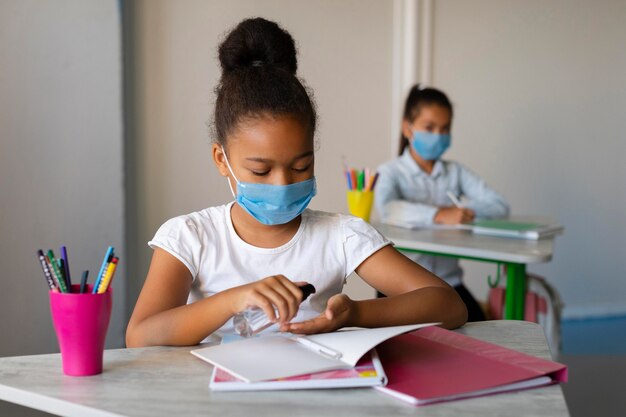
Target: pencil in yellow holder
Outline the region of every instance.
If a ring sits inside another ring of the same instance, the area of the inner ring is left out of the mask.
[[[348,190],[347,193],[347,199],[349,211],[353,215],[361,218],[367,222],[369,222],[372,207],[374,199],[374,191],[370,191]]]

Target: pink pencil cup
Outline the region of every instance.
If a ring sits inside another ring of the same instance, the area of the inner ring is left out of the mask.
[[[102,373],[104,345],[112,308],[112,288],[101,294],[91,294],[92,286],[88,285],[87,292],[82,294],[78,293],[80,285],[73,285],[72,293],[63,293],[50,291],[50,304],[52,319],[62,357],[63,370],[64,374],[74,376],[88,376]]]

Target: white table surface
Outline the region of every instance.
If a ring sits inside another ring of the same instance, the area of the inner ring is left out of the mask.
[[[59,415],[87,417],[92,416],[221,416],[269,417],[294,416],[336,417],[347,416],[396,416],[413,415],[436,416],[569,416],[560,385],[418,407],[409,405],[369,388],[265,392],[211,392],[208,387],[212,366],[188,353],[197,347],[161,347],[111,350],[105,351],[103,374],[89,377],[70,377],[62,374],[60,354],[53,354],[0,358],[0,399]],[[551,359],[542,328],[533,323],[517,321],[493,321],[468,324],[458,331],[468,335],[547,359]]]
[[[375,223],[372,225],[399,248],[410,249],[467,257],[478,258],[492,261],[507,262],[526,264],[548,262],[552,259],[554,236],[536,240],[531,240],[497,237],[473,234],[470,230],[448,229],[411,229]]]

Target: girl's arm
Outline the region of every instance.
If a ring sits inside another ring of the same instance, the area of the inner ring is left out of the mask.
[[[126,334],[126,343],[128,347],[135,347],[155,345],[195,345],[219,328],[236,313],[250,306],[260,306],[271,319],[275,318],[273,304],[277,307],[282,321],[288,321],[296,315],[302,295],[301,289],[282,275],[269,277],[253,283],[229,289],[191,304],[186,304],[191,287],[192,279],[191,274],[183,263],[163,249],[157,248],[154,252],[148,275],[130,320]]]
[[[465,167],[459,164],[459,172],[461,189],[462,193],[468,197],[470,201],[468,205],[475,213],[476,217],[481,218],[503,218],[508,216],[510,211],[509,205],[501,195],[487,185],[483,179]]]
[[[353,326],[372,327],[396,325],[426,322],[442,322],[442,326],[448,328],[455,328],[463,325],[467,319],[467,310],[465,305],[454,289],[438,277],[400,253],[391,246],[386,246],[365,260],[356,270],[357,274],[369,284],[387,296],[386,298],[367,300],[355,302],[355,307],[351,319]]]
[[[407,200],[402,197],[400,190],[400,178],[403,178],[403,173],[394,171],[391,167],[385,166],[379,168],[379,177],[375,188],[376,194],[375,203],[377,212],[379,213],[383,223],[408,227],[433,224],[435,215],[439,209],[436,205],[413,202]]]
[[[454,289],[436,276],[412,261],[390,246],[386,246],[369,257],[355,271],[369,284],[388,296],[384,298],[359,301],[350,300],[345,294],[336,295],[329,300],[327,309],[324,314],[306,322],[281,325],[281,330],[297,333],[314,333],[332,331],[345,326],[376,327],[432,322],[442,322],[442,327],[455,328],[463,325],[467,319],[467,308]]]

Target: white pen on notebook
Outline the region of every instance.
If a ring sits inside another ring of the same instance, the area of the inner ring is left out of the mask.
[[[342,357],[342,353],[321,344],[315,342],[309,339],[303,337],[299,337],[295,336],[294,340],[306,347],[311,349],[316,352],[322,355],[332,359],[339,359]]]
[[[454,193],[450,191],[447,191],[447,195],[457,208],[463,208],[464,206]]]

